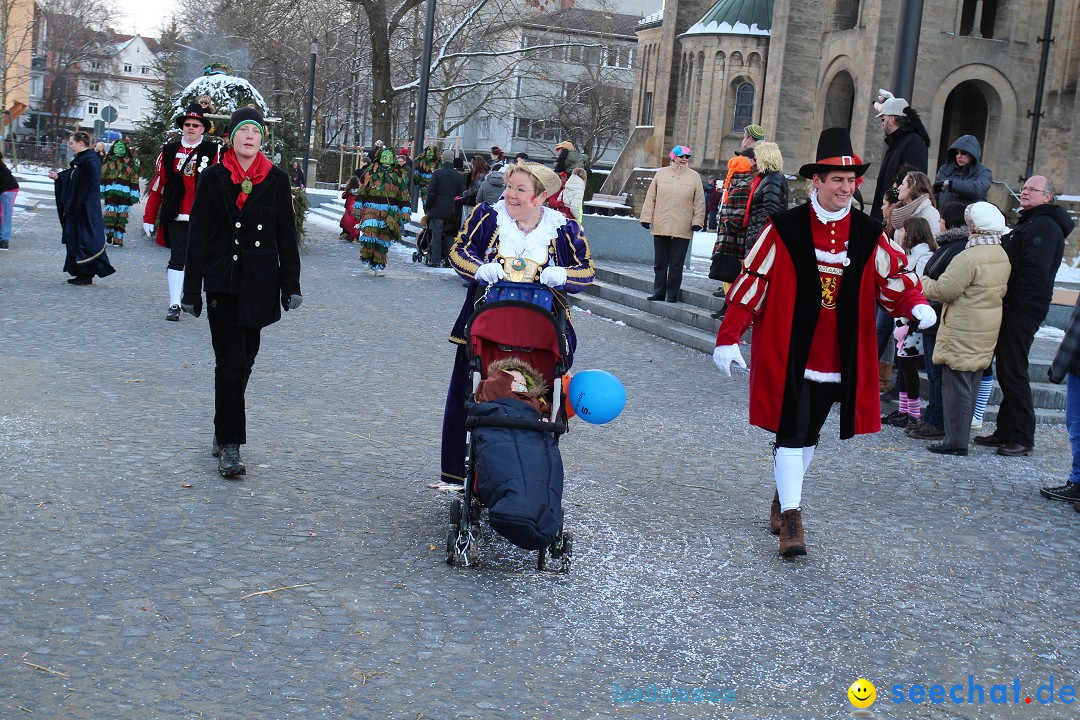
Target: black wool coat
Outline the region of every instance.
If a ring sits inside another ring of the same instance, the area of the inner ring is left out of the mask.
[[[905,126],[899,128],[885,138],[887,148],[879,170],[871,214],[876,220],[882,220],[882,202],[885,191],[901,182],[906,172],[914,169],[927,174],[928,164],[928,141],[913,127]]]
[[[462,195],[466,188],[466,182],[463,176],[449,163],[443,163],[441,168],[434,172],[427,188],[427,196],[425,202],[425,212],[428,217],[439,219],[448,219],[453,216],[455,208],[454,198]]]
[[[289,175],[283,170],[274,166],[263,181],[255,184],[241,211],[235,206],[241,185],[234,184],[225,165],[217,164],[204,171],[198,186],[190,217],[189,242],[184,281],[184,294],[219,293],[238,296],[238,326],[259,329],[281,319],[281,298],[300,293],[300,263]]]

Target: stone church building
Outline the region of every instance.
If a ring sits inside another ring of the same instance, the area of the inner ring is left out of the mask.
[[[637,193],[633,170],[668,164],[667,151],[677,143],[692,147],[692,165],[705,175],[719,174],[740,143],[743,127],[752,122],[764,127],[767,139],[778,142],[785,157],[785,171],[793,175],[801,164],[813,160],[818,134],[824,127],[849,127],[855,150],[873,164],[867,176],[871,184],[884,150],[883,135],[873,105],[879,87],[889,89],[898,21],[898,0],[664,0],[663,9],[638,24],[638,58],[633,99],[632,136],[603,191]],[[913,97],[907,99],[920,114],[932,140],[929,152],[931,178],[944,158],[949,144],[962,133],[977,136],[983,148],[983,162],[993,170],[994,178],[1018,191],[1028,156],[1039,67],[1047,0],[925,0]],[[1041,125],[1036,148],[1034,171],[1051,176],[1061,193],[1080,190],[1080,140],[1072,141],[1078,113],[1077,77],[1080,66],[1080,0],[1056,3]],[[990,198],[1004,205],[1006,188],[996,184]]]

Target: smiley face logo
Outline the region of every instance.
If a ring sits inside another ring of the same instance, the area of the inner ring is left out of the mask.
[[[861,678],[852,683],[848,690],[848,697],[851,704],[857,708],[864,709],[870,707],[876,700],[876,687],[866,679]]]

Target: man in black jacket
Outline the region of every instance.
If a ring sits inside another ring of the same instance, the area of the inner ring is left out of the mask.
[[[215,433],[212,454],[219,456],[219,472],[226,478],[246,473],[238,448],[246,442],[245,391],[260,344],[261,329],[279,320],[282,312],[301,306],[300,264],[289,174],[272,164],[260,150],[264,136],[264,119],[258,110],[244,106],[232,114],[229,131],[230,148],[222,154],[221,163],[208,168],[199,186],[190,215],[190,229],[182,308],[198,318],[202,309],[202,292],[205,286],[208,317],[215,356]]]
[[[1001,328],[996,347],[997,379],[1003,394],[994,433],[973,439],[979,445],[997,447],[997,454],[1004,456],[1031,455],[1034,443],[1035,417],[1028,375],[1028,358],[1035,334],[1048,312],[1054,288],[1054,280],[1063,256],[1065,239],[1074,228],[1074,223],[1065,210],[1054,202],[1055,187],[1047,177],[1036,175],[1026,180],[1020,195],[1021,212],[1019,224],[1000,242],[1010,259],[1011,272],[1003,305]]]
[[[442,164],[441,168],[434,171],[427,187],[427,195],[425,199],[425,212],[428,219],[427,227],[431,241],[431,252],[426,264],[436,267],[446,264],[451,243],[444,242],[443,237],[444,228],[453,217],[455,210],[455,199],[465,191],[466,182],[464,176],[453,168],[454,152],[448,149],[443,151],[441,156]]]
[[[896,98],[886,91],[881,91],[883,101],[875,106],[880,106],[878,117],[881,121],[887,148],[879,169],[871,215],[876,220],[882,221],[882,199],[886,190],[900,184],[907,172],[914,169],[927,174],[929,136],[915,110],[903,98]]]

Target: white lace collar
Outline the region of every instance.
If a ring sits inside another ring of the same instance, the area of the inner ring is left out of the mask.
[[[543,214],[538,226],[526,235],[519,229],[515,220],[508,215],[503,200],[499,200],[494,206],[499,234],[499,250],[502,257],[527,257],[542,264],[548,261],[548,249],[559,228],[568,221],[565,215],[546,206],[541,207]]]
[[[189,149],[197,148],[202,142],[201,139],[190,145],[182,135],[180,139],[182,147]]]
[[[829,211],[823,208],[819,203],[817,197],[817,190],[810,192],[809,197],[814,213],[822,223],[834,222],[839,221],[850,213],[851,201],[849,200],[848,204],[839,210],[835,211]]]

